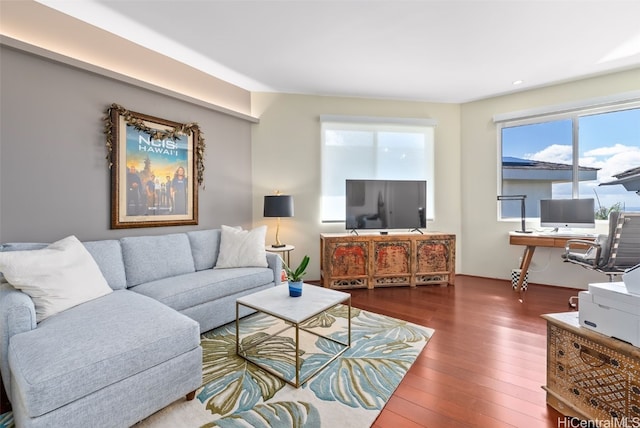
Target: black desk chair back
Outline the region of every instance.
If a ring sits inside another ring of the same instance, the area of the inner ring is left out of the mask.
[[[610,212],[609,221],[609,235],[599,235],[597,241],[578,240],[568,240],[565,247],[565,252],[562,256],[565,262],[573,263],[589,269],[603,273],[609,276],[609,281],[613,281],[616,276],[622,274],[627,269],[640,263],[640,212]]]

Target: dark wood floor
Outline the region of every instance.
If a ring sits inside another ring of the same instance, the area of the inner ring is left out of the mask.
[[[545,403],[545,393],[541,388],[546,378],[546,322],[539,316],[544,313],[567,312],[569,296],[577,295],[577,290],[540,285],[530,285],[524,303],[519,303],[518,296],[507,281],[457,275],[454,286],[444,287],[436,286],[380,288],[373,290],[350,290],[353,306],[405,320],[435,329],[435,334],[407,374],[373,425],[374,428],[449,427],[519,427],[526,428],[567,426],[567,422],[558,423],[558,418],[565,418]]]

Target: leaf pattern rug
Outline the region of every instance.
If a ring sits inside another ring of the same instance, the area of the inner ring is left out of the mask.
[[[351,348],[297,389],[236,355],[235,322],[202,334],[204,385],[197,391],[195,400],[177,402],[141,422],[137,427],[260,427],[269,428],[370,427],[408,370],[433,334],[435,330],[382,315],[351,308]],[[260,360],[291,380],[294,376],[295,347],[292,337],[284,334],[262,343],[260,352],[269,354],[269,359]],[[338,351],[338,346],[332,341],[301,333],[301,375],[311,372],[322,365]],[[303,327],[346,343],[348,310],[347,306],[339,306],[308,321]],[[262,338],[265,334],[281,330],[282,322],[259,312],[240,321],[242,345]]]
[[[408,370],[433,334],[435,330],[352,307],[351,312],[351,347],[298,389],[236,355],[235,322],[204,333],[201,338],[203,353],[203,386],[197,390],[195,399],[190,401],[179,400],[137,424],[136,428],[214,427],[273,428],[370,427]],[[261,342],[259,348],[249,348],[254,357],[288,379],[294,379],[295,345],[291,329],[283,333],[283,322],[268,315],[257,313],[240,320],[241,345],[246,347],[275,333],[279,334]],[[341,348],[334,342],[314,335],[300,332],[301,377],[326,363]],[[347,343],[348,310],[347,306],[338,306],[308,321],[303,328]],[[11,413],[3,415],[7,417],[0,426],[12,426]]]

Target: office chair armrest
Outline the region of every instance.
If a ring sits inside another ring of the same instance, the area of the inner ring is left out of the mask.
[[[578,239],[570,239],[566,241],[566,243],[565,248],[570,247],[580,247],[584,248],[585,246],[594,248],[596,247],[600,248],[600,243],[596,241],[592,240]]]
[[[600,259],[602,248],[600,243],[594,241],[581,239],[570,239],[566,241],[564,259],[567,260],[573,259],[574,260],[579,259],[578,261],[582,263],[592,264],[596,268]],[[571,251],[577,249],[584,250],[584,252],[579,252]]]

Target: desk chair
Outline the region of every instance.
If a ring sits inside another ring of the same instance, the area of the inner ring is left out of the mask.
[[[627,269],[640,263],[640,212],[620,212],[612,211],[609,216],[609,235],[599,235],[597,241],[590,241],[577,239],[566,241],[565,252],[562,256],[565,262],[573,263],[589,269],[603,273],[609,276],[609,281],[614,281],[614,277],[623,273]]]

